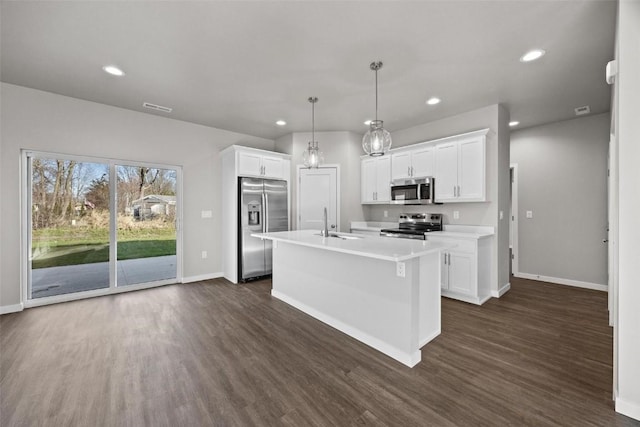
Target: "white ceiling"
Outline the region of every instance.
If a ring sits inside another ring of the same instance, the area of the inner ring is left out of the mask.
[[[374,74],[368,66],[374,59],[385,62],[379,73],[379,117],[390,132],[496,103],[504,103],[523,127],[571,118],[576,107],[590,105],[593,114],[609,111],[610,89],[604,78],[605,64],[614,57],[615,18],[617,5],[616,1],[448,1],[296,1],[112,2],[2,1],[0,79],[6,82],[102,103],[272,139],[288,133],[311,130],[311,110],[307,97],[316,95],[316,131],[345,130],[365,133],[363,121],[374,117]],[[519,63],[519,57],[531,48],[544,48],[547,53],[539,62]],[[118,79],[101,71],[105,64],[117,64],[128,73]],[[171,114],[157,113],[141,108],[144,101],[174,108]],[[438,106],[426,106],[425,99],[436,95],[444,100]],[[288,126],[275,126],[276,119],[286,119]]]

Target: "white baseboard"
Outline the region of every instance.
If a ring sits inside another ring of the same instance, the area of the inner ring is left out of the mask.
[[[574,280],[568,279],[558,278],[534,274],[524,273],[518,272],[513,274],[515,277],[534,280],[542,281],[557,284],[589,289],[607,292],[608,290],[607,285],[593,283]]]
[[[509,291],[511,287],[511,285],[512,284],[508,283],[504,285],[497,291],[491,291],[491,296],[495,298],[499,298]]]
[[[214,273],[208,274],[195,276],[183,277],[182,282],[183,283],[190,283],[200,281],[209,280],[218,278],[223,277],[223,273],[221,272],[216,272],[218,273]]]
[[[0,306],[0,315],[18,312],[23,311],[24,307],[23,302],[18,304],[4,306]]]
[[[640,405],[626,401],[617,397],[615,401],[615,411],[626,416],[633,418],[640,421]]]

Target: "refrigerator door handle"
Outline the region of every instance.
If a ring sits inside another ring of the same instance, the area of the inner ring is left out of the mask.
[[[265,214],[265,232],[269,232],[269,205],[268,196],[265,192],[264,194],[264,198],[265,204],[264,210]]]
[[[266,196],[263,192],[261,196],[262,200],[262,226],[262,231],[264,234],[267,230],[266,225]]]

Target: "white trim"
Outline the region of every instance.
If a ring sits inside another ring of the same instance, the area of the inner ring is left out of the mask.
[[[640,405],[626,401],[618,397],[615,400],[615,411],[626,416],[633,418],[640,421]]]
[[[46,305],[73,301],[83,299],[117,294],[127,292],[147,289],[170,285],[174,285],[181,284],[175,280],[177,279],[171,279],[167,280],[122,286],[114,288],[106,288],[58,295],[28,300],[24,303],[24,308],[31,308]]]
[[[0,306],[0,315],[1,315],[18,312],[23,311],[24,307],[25,306],[21,303],[17,304],[3,306]]]
[[[461,293],[445,289],[441,289],[441,296],[476,305],[482,305],[491,298],[491,295],[477,296],[468,295]]]
[[[336,169],[336,232],[341,232],[340,226],[341,222],[341,206],[340,202],[341,198],[340,190],[341,184],[341,173],[339,164],[323,164],[318,167],[318,169],[328,169],[332,168]],[[309,169],[302,165],[296,165],[296,215],[300,216],[300,184],[301,180],[300,173],[302,169]],[[300,229],[299,221],[296,218],[296,229]]]
[[[535,274],[525,273],[518,272],[513,274],[515,277],[546,282],[563,285],[595,290],[602,291],[607,291],[608,289],[606,285],[568,279],[545,276]]]
[[[182,282],[183,284],[196,282],[203,281],[220,278],[224,276],[224,272],[218,272],[214,273],[206,274],[201,275],[185,277],[182,278]]]
[[[510,170],[513,170],[513,182],[510,182],[511,194],[511,215],[513,216],[513,220],[509,219],[511,227],[510,226],[511,238],[511,252],[513,255],[513,259],[509,260],[511,267],[512,275],[519,271],[519,259],[518,224],[518,164],[514,163],[510,165]]]
[[[511,287],[511,285],[512,284],[508,283],[504,285],[497,291],[492,290],[491,292],[491,296],[495,298],[499,298],[509,291]]]
[[[411,354],[407,353],[388,344],[370,335],[339,320],[332,317],[275,290],[271,290],[271,295],[275,298],[280,300],[296,308],[330,326],[375,349],[411,368],[421,361],[421,351],[419,350]],[[431,339],[435,338],[436,334]]]

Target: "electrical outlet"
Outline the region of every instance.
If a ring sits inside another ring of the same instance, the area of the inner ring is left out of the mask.
[[[530,219],[533,218],[533,212],[531,210],[527,210],[529,211],[526,211],[526,218]]]
[[[396,272],[398,277],[405,277],[405,263],[403,262],[397,262],[396,264],[397,268],[397,272]]]
[[[202,259],[206,259],[208,256],[208,255],[207,251],[202,251],[201,255]]]
[[[453,211],[453,218],[455,219],[459,219],[460,215],[459,216],[459,211]]]
[[[389,217],[388,216],[388,211],[386,210],[385,209],[383,213],[385,218]]]
[[[502,220],[503,220],[504,216],[504,212],[502,210],[500,211],[499,212],[499,219]]]

